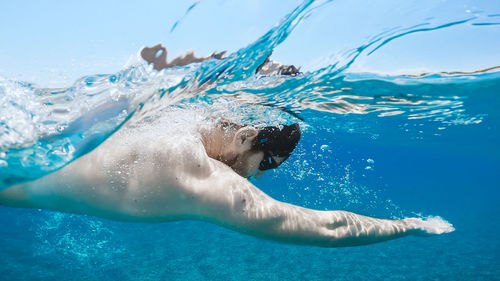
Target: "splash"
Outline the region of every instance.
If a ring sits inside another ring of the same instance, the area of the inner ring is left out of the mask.
[[[200,2],[198,1],[190,5],[183,16],[178,20],[174,23],[170,30],[170,33],[172,33],[177,27],[187,16]]]
[[[138,58],[116,74],[87,76],[78,80],[70,88],[45,89],[29,83],[0,79],[0,190],[20,182],[35,179],[60,168],[96,147],[131,118],[155,119],[171,107],[180,107],[215,116],[230,116],[243,123],[269,124],[298,118],[312,127],[324,124],[323,119],[349,115],[412,120],[427,120],[439,126],[480,124],[486,115],[466,113],[464,104],[471,90],[498,86],[500,74],[493,69],[475,73],[438,73],[419,76],[381,76],[373,74],[349,73],[349,68],[362,55],[370,55],[391,42],[412,34],[433,31],[465,24],[474,24],[479,26],[496,24],[497,15],[471,17],[443,23],[433,19],[415,25],[398,27],[383,31],[369,39],[363,44],[347,52],[335,62],[319,69],[294,76],[274,75],[266,76],[258,74],[257,70],[280,44],[284,42],[297,26],[302,24],[318,10],[335,2],[309,0],[302,3],[287,15],[275,26],[253,43],[221,59],[213,59],[183,67],[176,67],[157,72]],[[365,121],[361,118],[345,126],[363,131]],[[171,28],[171,33],[198,3],[190,6],[185,15]]]

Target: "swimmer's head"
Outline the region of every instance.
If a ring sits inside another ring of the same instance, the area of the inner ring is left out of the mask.
[[[238,129],[234,135],[230,150],[232,152],[233,157],[227,158],[223,161],[239,174],[244,177],[249,177],[262,175],[264,171],[276,168],[287,159],[295,148],[301,136],[299,124],[293,124],[291,125],[284,125],[280,127],[274,126],[266,127],[259,129],[249,126],[245,126]]]
[[[301,136],[300,127],[298,123],[290,125],[285,125],[281,128],[274,126],[267,127],[260,129],[254,143],[252,149],[258,151],[262,151],[264,155],[263,159],[259,164],[259,170],[263,171],[276,168],[288,158],[296,147]]]

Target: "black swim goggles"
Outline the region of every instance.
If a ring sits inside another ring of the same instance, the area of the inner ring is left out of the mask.
[[[254,150],[262,151],[264,154],[264,158],[259,165],[259,169],[263,171],[276,168],[289,157],[297,145],[301,135],[299,123],[296,123],[291,125],[284,125],[281,129],[275,126],[265,127],[259,131],[253,147]],[[278,164],[274,157],[279,157],[283,159]]]

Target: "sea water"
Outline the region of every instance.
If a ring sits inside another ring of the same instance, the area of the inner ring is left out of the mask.
[[[369,246],[335,249],[287,245],[255,238],[203,222],[187,221],[157,224],[127,223],[43,210],[17,209],[0,206],[0,280],[216,280],[500,280],[499,214],[500,134],[500,72],[495,68],[474,73],[437,73],[391,76],[349,72],[349,67],[360,55],[373,52],[394,39],[418,32],[425,32],[462,24],[474,24],[475,18],[466,18],[444,23],[432,21],[380,32],[330,65],[293,76],[262,76],[255,71],[279,44],[307,17],[327,2],[305,1],[255,42],[219,60],[213,60],[157,72],[138,58],[130,61],[124,69],[114,74],[84,76],[68,88],[53,89],[41,88],[31,83],[0,78],[0,189],[41,177],[60,168],[95,148],[135,114],[153,120],[176,110],[192,111],[214,118],[228,118],[237,122],[259,126],[299,122],[304,134],[294,153],[280,168],[266,173],[263,178],[251,181],[270,196],[279,200],[317,210],[341,209],[372,216],[391,218],[438,215],[452,223],[457,231],[444,235],[426,238],[408,237]]]

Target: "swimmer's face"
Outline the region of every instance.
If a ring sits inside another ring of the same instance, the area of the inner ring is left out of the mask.
[[[248,178],[253,176],[258,178],[267,170],[276,168],[284,162],[290,155],[296,146],[300,138],[300,128],[298,124],[294,124],[289,126],[283,124],[282,128],[276,127],[266,127],[258,130],[250,126],[244,127],[236,132],[233,142],[233,148],[236,153],[235,159],[231,167],[239,174],[244,177]]]
[[[243,177],[247,178],[260,176],[263,174],[259,169],[259,165],[261,161],[262,161],[264,157],[264,153],[257,151],[257,152],[249,150],[243,153],[238,154],[235,163],[230,167]]]

